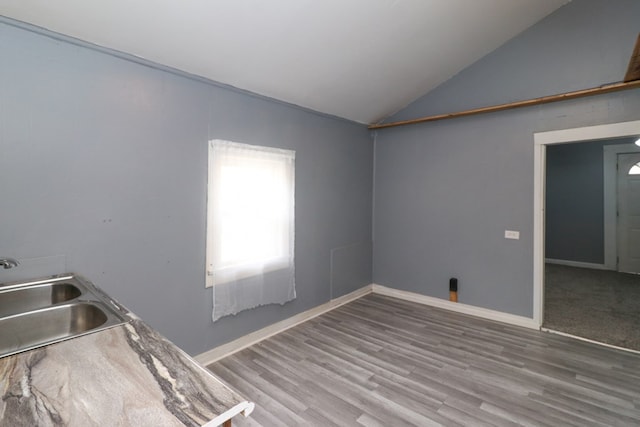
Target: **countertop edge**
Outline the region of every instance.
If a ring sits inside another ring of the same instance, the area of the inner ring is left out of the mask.
[[[203,425],[202,427],[213,427],[218,426],[231,419],[237,415],[241,413],[246,417],[247,417],[251,414],[255,407],[255,403],[247,401],[243,401],[218,416],[212,420]]]

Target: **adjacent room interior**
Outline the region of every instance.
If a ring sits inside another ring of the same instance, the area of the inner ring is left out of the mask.
[[[634,144],[637,138],[620,138],[608,140],[588,141],[547,146],[546,157],[545,225],[545,317],[542,327],[621,347],[640,350],[640,338],[637,327],[640,323],[640,272],[631,258],[633,252],[622,246],[636,243],[626,238],[631,232],[625,229],[629,221],[628,202],[618,198],[630,196],[623,190],[629,187],[617,181],[634,177],[634,167],[640,148]]]
[[[0,215],[0,285],[77,272],[100,289],[91,291],[134,320],[112,329],[0,357],[0,371],[8,383],[0,408],[0,424],[99,425],[100,413],[117,425],[152,425],[156,411],[145,403],[153,400],[174,425],[272,426],[277,425],[640,425],[640,193],[640,74],[640,2],[633,0],[448,0],[246,1],[124,2],[97,5],[82,1],[0,0],[0,181],[3,185]],[[92,376],[102,404],[72,396],[86,392],[71,368],[43,369],[61,363],[63,344],[80,340],[102,346],[98,358],[124,367],[114,343],[138,349],[125,359],[143,373],[114,375],[121,383],[147,377],[149,399],[130,399],[109,385],[107,371]],[[42,387],[42,394],[32,392],[43,378],[70,382]],[[0,312],[0,323],[14,315]]]

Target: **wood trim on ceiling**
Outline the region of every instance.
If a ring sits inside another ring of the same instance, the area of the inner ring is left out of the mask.
[[[367,129],[374,130],[402,126],[462,117],[495,112],[556,102],[616,92],[633,89],[640,88],[640,80],[628,82],[620,82],[604,85],[597,87],[541,97],[527,100],[518,101],[497,105],[466,110],[458,112],[434,115],[425,117],[395,122],[369,125]]]

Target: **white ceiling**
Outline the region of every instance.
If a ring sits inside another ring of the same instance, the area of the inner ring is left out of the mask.
[[[571,0],[165,0],[0,0],[0,15],[39,26],[50,30],[133,55],[239,88],[325,113],[364,123],[373,123],[399,110]]]

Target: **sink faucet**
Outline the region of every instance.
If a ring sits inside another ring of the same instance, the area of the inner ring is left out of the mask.
[[[10,258],[0,258],[0,266],[4,268],[5,269],[9,269],[17,266],[19,263],[16,259]]]

